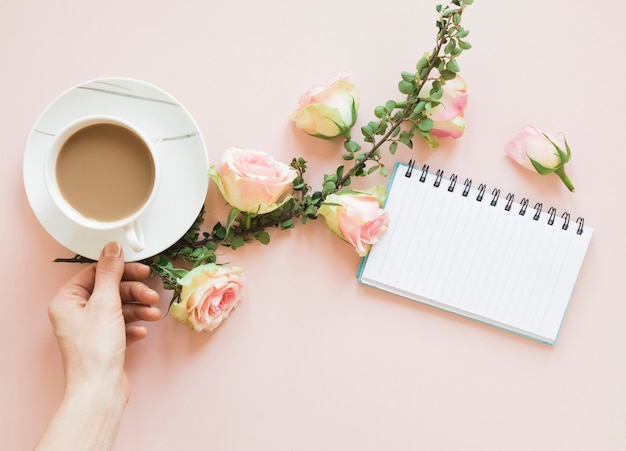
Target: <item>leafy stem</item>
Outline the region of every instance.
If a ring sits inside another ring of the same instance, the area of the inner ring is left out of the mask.
[[[364,176],[371,172],[365,170],[368,162],[373,160],[379,164],[374,169],[380,168],[384,175],[384,166],[380,161],[380,149],[383,144],[390,142],[389,153],[395,153],[399,141],[411,149],[413,136],[417,134],[427,139],[434,123],[428,117],[443,95],[442,87],[446,81],[455,78],[460,69],[455,60],[463,51],[470,48],[470,44],[462,40],[470,33],[460,25],[462,14],[466,6],[471,4],[473,0],[456,0],[451,3],[458,8],[436,6],[440,16],[437,22],[438,31],[435,45],[432,52],[423,56],[417,63],[415,73],[403,72],[399,87],[399,91],[407,95],[406,101],[402,102],[389,101],[384,105],[376,108],[375,113],[380,122],[370,122],[362,128],[364,139],[372,145],[367,153],[359,155],[360,146],[348,139],[344,146],[348,152],[343,158],[347,160],[356,160],[352,168],[336,182],[336,191],[349,184],[351,176]],[[401,126],[408,121],[413,126],[407,131],[401,133]],[[433,82],[429,94],[423,92],[428,82]],[[430,77],[434,69],[438,69],[439,75],[435,77]]]
[[[368,150],[351,138],[350,129],[343,133],[345,153],[341,157],[347,162],[352,162],[349,169],[342,165],[333,173],[324,175],[321,189],[313,191],[304,178],[308,163],[302,158],[293,158],[290,165],[297,173],[292,185],[292,193],[275,210],[262,214],[250,213],[231,208],[225,224],[217,222],[210,232],[201,232],[200,227],[204,220],[204,207],[200,212],[195,222],[186,234],[166,250],[155,256],[142,261],[151,266],[154,273],[161,277],[165,288],[174,290],[174,299],[180,295],[177,279],[184,276],[187,270],[174,267],[172,261],[182,261],[193,267],[208,263],[216,263],[216,252],[218,244],[235,249],[254,239],[268,245],[270,237],[266,230],[270,228],[289,229],[294,227],[294,219],[299,219],[303,223],[317,218],[318,210],[327,197],[350,185],[353,177],[364,177],[377,171],[385,177],[386,171],[382,158],[383,147],[387,145],[390,154],[394,154],[400,144],[412,149],[415,135],[426,140],[431,147],[436,147],[437,139],[429,133],[435,124],[430,117],[434,108],[440,105],[446,81],[454,79],[460,69],[455,59],[471,46],[465,39],[470,32],[460,25],[465,7],[472,4],[474,0],[452,0],[448,6],[437,5],[438,14],[436,41],[431,53],[426,53],[419,59],[413,72],[402,72],[397,88],[405,97],[403,101],[390,100],[374,109],[376,119],[361,127],[362,140],[370,146]],[[73,258],[54,260],[61,262],[73,262],[84,263],[92,261],[78,255]]]
[[[414,135],[433,140],[429,133],[434,124],[429,117],[433,109],[440,104],[445,82],[456,77],[459,67],[455,60],[463,51],[471,47],[464,39],[469,32],[461,26],[462,13],[473,0],[453,0],[447,7],[437,6],[439,17],[436,23],[438,31],[432,52],[421,57],[417,63],[415,72],[402,72],[398,90],[407,97],[402,101],[391,100],[375,109],[375,116],[379,119],[361,127],[363,140],[371,146],[366,153],[360,144],[352,140],[349,133],[344,135],[345,161],[354,161],[348,170],[341,166],[332,174],[325,174],[321,190],[313,191],[303,178],[308,167],[304,158],[293,158],[291,166],[298,174],[294,181],[290,198],[275,210],[264,214],[257,214],[231,209],[225,225],[218,221],[210,231],[199,238],[199,223],[195,224],[190,232],[166,252],[170,257],[188,259],[196,264],[215,261],[215,250],[218,244],[235,249],[250,241],[257,240],[266,245],[270,240],[267,228],[289,229],[294,227],[294,219],[299,219],[303,223],[317,218],[317,211],[327,197],[350,185],[352,177],[364,177],[377,170],[386,175],[385,167],[382,161],[382,147],[389,143],[389,152],[393,154],[400,143],[412,149]],[[431,75],[435,68],[439,74]]]

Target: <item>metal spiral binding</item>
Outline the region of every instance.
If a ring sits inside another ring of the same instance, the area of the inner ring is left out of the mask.
[[[422,168],[422,171],[420,177],[420,182],[425,182],[427,174],[428,174],[429,165],[425,164]]]
[[[505,208],[506,211],[510,211],[514,200],[514,194],[510,193],[508,193],[506,197],[507,201]]]
[[[442,170],[438,170],[436,174],[436,179],[435,177],[434,185],[435,187],[439,187],[443,177],[443,172]]]
[[[486,185],[484,184],[480,184],[478,190],[479,192],[477,196],[476,200],[480,202],[483,198],[486,190]]]
[[[555,220],[556,212],[556,208],[552,207],[550,207],[548,211],[549,217],[548,221],[548,225],[553,225]]]
[[[564,212],[561,217],[564,221],[563,222],[562,229],[564,230],[568,230],[570,219],[570,214],[566,212]]]
[[[536,203],[534,209],[535,209],[535,213],[533,217],[534,220],[539,220],[543,205],[542,203]]]
[[[491,206],[496,206],[497,204],[500,193],[500,189],[496,188],[494,188],[494,190],[492,192],[492,199],[490,203]]]
[[[578,228],[575,234],[582,235],[584,226],[584,218],[580,217],[578,217],[576,221],[577,225],[578,223]]]
[[[526,212],[529,202],[530,201],[526,198],[523,198],[521,202],[520,201],[521,208],[519,212],[519,215],[524,216]]]
[[[555,224],[557,211],[555,207],[550,207],[547,212],[548,216],[547,224],[551,226]],[[543,207],[542,202],[537,202],[534,207],[533,219],[537,221],[541,218]],[[564,211],[561,216],[562,222],[561,229],[567,231],[570,223],[570,214]],[[520,205],[519,215],[524,216],[528,208],[530,202],[528,198],[522,198]],[[501,192],[497,187],[492,190],[491,206],[497,206]],[[515,197],[513,193],[508,193],[506,197],[505,211],[511,211]],[[457,174],[451,174],[447,191],[454,192],[458,179]],[[472,180],[468,178],[464,182],[464,188],[461,194],[464,197],[468,197],[472,184]],[[487,188],[485,184],[480,184],[478,188],[478,192],[476,200],[480,202],[483,200]],[[405,173],[405,177],[411,177],[416,163],[415,159],[410,159]],[[440,169],[435,174],[434,186],[438,188],[443,180],[444,171]],[[427,178],[429,168],[429,164],[424,164],[421,170],[419,181],[423,183]],[[578,217],[576,221],[577,227],[576,234],[582,235],[584,228],[584,217]]]
[[[457,176],[456,174],[452,174],[450,178],[450,185],[448,186],[448,190],[449,192],[453,192],[457,182]]]
[[[466,179],[464,183],[465,188],[462,194],[463,197],[467,197],[469,193],[472,184],[472,180],[470,179]]]
[[[405,174],[405,177],[411,177],[413,169],[414,169],[415,161],[416,160],[410,159],[409,161],[407,170]]]

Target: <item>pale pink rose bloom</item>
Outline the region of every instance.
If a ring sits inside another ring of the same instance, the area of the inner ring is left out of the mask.
[[[222,158],[221,170],[219,174],[213,166],[209,173],[211,177],[215,182],[228,203],[241,211],[259,214],[263,214],[274,210],[280,206],[279,201],[289,189],[297,174],[296,170],[285,164],[277,161],[265,152],[237,147],[232,147],[225,152]]]
[[[291,118],[297,127],[310,135],[326,139],[331,139],[340,135],[349,136],[349,131],[356,121],[359,104],[359,95],[355,86],[347,80],[349,73],[340,73],[332,80],[327,83],[315,85],[300,97],[297,109],[292,113]]]
[[[354,247],[359,256],[366,256],[372,245],[379,241],[388,228],[389,221],[388,214],[381,206],[386,192],[385,187],[380,186],[368,191],[347,191],[328,195],[324,203],[317,212],[324,216],[326,224],[331,231]]]
[[[546,168],[551,169],[556,168],[562,164],[561,159],[553,143],[555,140],[540,129],[534,126],[526,126],[510,141],[504,147],[504,151],[506,155],[522,166],[534,172],[537,172],[536,168],[531,164],[531,158]]]
[[[177,282],[183,287],[179,301],[172,304],[170,311],[175,318],[184,323],[193,330],[200,331],[206,330],[210,331],[219,326],[222,322],[238,304],[242,298],[244,281],[242,268],[236,267],[229,267],[212,264],[206,264],[195,268]]]
[[[466,127],[465,121],[462,113],[448,120],[444,120],[440,121],[435,120],[435,126],[429,132],[434,136],[441,138],[450,137],[456,139],[462,136]]]
[[[468,99],[466,88],[466,84],[463,78],[458,74],[454,79],[446,81],[443,87],[443,95],[439,101],[441,103],[434,108],[429,116],[433,120],[434,125],[430,132],[431,135],[439,138],[447,137],[458,138],[462,136],[466,126],[464,118],[464,111],[467,105]],[[425,84],[420,93],[420,97],[424,97],[428,96],[432,87],[432,81]],[[438,71],[434,70],[432,76],[438,76]]]

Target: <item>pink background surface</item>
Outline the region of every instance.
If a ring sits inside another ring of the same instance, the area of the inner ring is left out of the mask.
[[[626,449],[626,251],[623,176],[626,164],[622,135],[624,131],[623,34],[615,19],[626,15],[625,2],[572,0],[508,2],[480,0],[467,11],[464,21],[474,47],[459,60],[470,94],[465,137],[433,151],[420,144],[415,150],[401,149],[396,156],[467,177],[582,216],[596,230],[555,348],[358,284],[355,275],[359,260],[352,248],[329,233],[321,220],[285,232],[273,231],[271,245],[251,244],[219,259],[245,267],[248,291],[239,309],[214,333],[192,333],[170,317],[149,326],[149,338],[129,349],[127,363],[132,393],[119,433],[115,450],[414,450]],[[310,162],[309,183],[319,188],[322,174],[340,165],[341,142],[316,140],[294,129],[288,118],[306,88],[347,69],[362,95],[359,124],[372,120],[374,106],[400,97],[395,88],[401,70],[412,70],[417,59],[434,44],[435,2],[400,0],[389,2],[319,0],[313,4],[280,0],[271,2],[129,1],[92,2],[23,0],[0,4],[0,135],[3,139],[0,175],[3,295],[0,325],[2,347],[0,449],[31,449],[62,397],[64,375],[47,316],[47,300],[78,267],[51,263],[52,258],[72,255],[45,232],[28,205],[21,177],[23,152],[28,133],[41,111],[61,92],[82,81],[105,76],[135,77],[163,88],[182,102],[200,125],[212,163],[232,144],[261,149],[286,162],[299,154]],[[571,195],[555,176],[541,177],[514,166],[502,153],[503,144],[528,123],[568,136],[574,155],[567,169],[577,190]],[[222,198],[212,184],[207,199],[207,228],[226,213]],[[170,295],[164,291],[161,304],[166,307]]]

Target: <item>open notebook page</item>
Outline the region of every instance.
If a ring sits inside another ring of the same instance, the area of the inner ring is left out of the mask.
[[[592,229],[586,225],[578,235],[578,224],[572,223],[563,231],[564,219],[558,216],[528,206],[521,216],[522,204],[510,203],[510,210],[505,210],[506,198],[500,197],[494,202],[495,195],[485,190],[481,201],[476,200],[480,192],[475,188],[466,189],[467,197],[463,196],[464,186],[459,183],[449,192],[450,180],[442,177],[439,187],[435,186],[436,174],[424,173],[424,180],[420,182],[420,171],[414,170],[411,177],[405,177],[407,166],[400,163],[394,170],[385,207],[390,217],[389,229],[364,260],[359,271],[359,280],[363,283],[553,344],[557,336],[592,234]]]

